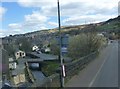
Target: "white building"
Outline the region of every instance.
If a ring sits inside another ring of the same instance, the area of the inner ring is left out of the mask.
[[[16,69],[17,65],[16,62],[11,62],[13,63],[9,63],[9,69]]]
[[[14,60],[13,58],[9,58],[9,69],[16,69],[17,65],[17,64]]]
[[[39,49],[39,47],[35,45],[32,47],[32,51],[38,51]]]
[[[50,52],[51,51],[50,48],[45,48],[45,52]]]
[[[21,58],[22,56],[22,58],[26,56],[25,52],[20,50],[16,52],[15,51],[15,55],[16,59]]]

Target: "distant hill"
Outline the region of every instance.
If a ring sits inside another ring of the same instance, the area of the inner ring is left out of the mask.
[[[113,32],[117,33],[120,32],[120,16],[117,17],[112,19],[110,19],[107,21],[103,22],[103,24],[97,27],[98,32],[100,29],[100,31]]]
[[[97,29],[95,30],[99,32],[100,31],[107,31],[107,32],[119,30],[120,29],[118,25],[120,25],[120,16],[117,17],[112,19],[106,20],[108,21],[93,24],[92,23],[90,24],[79,25],[71,26],[62,26],[61,28],[62,32],[68,34],[66,33],[73,35],[79,34],[79,32],[88,32],[94,29]],[[47,30],[43,31],[45,30],[34,32],[33,32],[25,34],[27,36],[28,35],[30,36],[37,35],[35,36],[40,35],[44,35],[56,33],[58,32],[58,30],[56,27],[55,29],[51,29]]]
[[[108,20],[103,22],[92,24],[93,23],[89,24],[80,25],[68,26],[63,26],[61,27],[62,35],[67,34],[69,34],[71,36],[76,35],[83,32],[84,33],[93,31],[93,30],[97,32],[106,32],[110,33],[111,32],[120,33],[120,16],[117,17],[112,19],[110,19]],[[43,30],[37,31],[24,34],[16,35],[3,38],[4,39],[8,40],[9,38],[11,41],[11,38],[14,42],[14,40],[19,38],[22,37],[27,37],[29,41],[30,40],[35,44],[40,44],[45,42],[48,41],[48,42],[52,40],[50,39],[56,38],[54,37],[58,36],[58,28],[53,28],[55,29]]]

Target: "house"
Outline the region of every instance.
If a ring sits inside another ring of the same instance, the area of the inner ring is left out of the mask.
[[[20,74],[13,76],[13,81],[15,85],[19,85],[21,83],[25,83],[26,82],[25,75],[26,74]]]
[[[45,48],[45,53],[47,53],[51,51],[50,48],[46,47],[48,48]]]
[[[24,66],[25,60],[21,60],[25,58],[20,58],[20,60],[18,60],[18,64],[15,69],[11,71],[11,77],[14,85],[20,86],[18,85],[20,84],[24,84],[26,82],[25,73],[25,64]]]
[[[26,56],[26,53],[23,51],[19,50],[15,52],[15,55],[16,59],[21,58],[22,56],[22,58]]]
[[[9,69],[16,69],[17,65],[17,64],[13,58],[9,58]]]
[[[32,47],[32,51],[38,51],[39,49],[39,47],[35,45]]]

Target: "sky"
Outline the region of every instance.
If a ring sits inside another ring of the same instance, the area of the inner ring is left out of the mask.
[[[58,27],[57,8],[57,0],[0,0],[0,37],[9,36],[7,35],[21,34],[34,31],[50,29]],[[118,16],[118,4],[119,0],[58,0],[60,1],[61,17],[61,25],[64,26],[75,25],[79,25],[105,21],[111,18],[114,18]]]

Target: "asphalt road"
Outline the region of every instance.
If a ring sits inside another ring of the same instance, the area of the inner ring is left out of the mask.
[[[35,85],[38,86],[43,83],[45,78],[46,78],[44,74],[40,71],[36,71],[38,70],[34,71],[33,70],[31,71],[35,79]]]
[[[67,82],[65,86],[68,87],[118,87],[118,43],[119,42],[115,41],[114,42],[109,44],[106,48],[103,49],[98,57],[98,58],[95,59],[95,60],[88,64],[86,68],[79,72],[79,74],[75,76],[68,82]]]
[[[32,73],[34,77],[37,82],[42,82],[45,77],[44,74],[40,71],[32,71]]]

